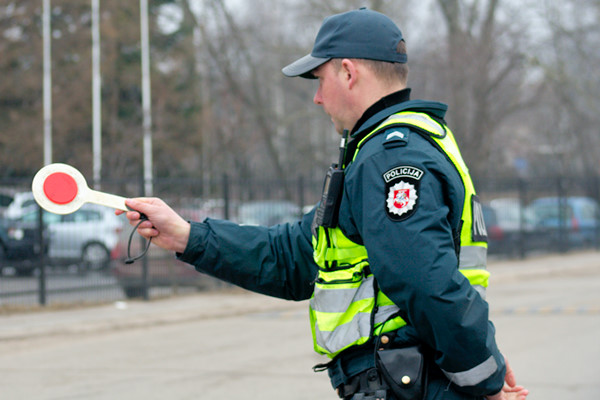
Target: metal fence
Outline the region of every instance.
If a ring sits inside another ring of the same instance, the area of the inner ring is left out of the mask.
[[[598,204],[600,200],[600,181],[597,175],[586,177],[564,177],[524,178],[489,180],[476,183],[484,204],[494,214],[487,220],[489,239],[489,254],[523,258],[530,254],[542,252],[563,252],[587,248],[600,249],[600,213]]]
[[[60,216],[43,212],[25,196],[20,195],[20,209],[11,213],[19,216],[17,221],[3,217],[0,229],[0,309],[78,303],[101,303],[137,297],[146,299],[200,290],[213,290],[227,286],[195,271],[192,267],[177,261],[173,255],[153,246],[146,257],[133,264],[124,264],[129,236],[132,230],[122,216],[116,224],[113,210],[85,206],[75,214]],[[489,179],[475,183],[483,204],[489,240],[490,257],[524,258],[536,253],[563,252],[586,248],[600,249],[599,179],[596,175],[586,178]],[[164,199],[186,219],[200,221],[207,217],[228,219],[236,222],[268,225],[296,219],[319,200],[322,182],[300,177],[283,181],[237,178],[225,176],[209,181],[189,179],[156,179],[153,184],[153,194]],[[143,184],[123,181],[107,181],[102,183],[101,190],[130,197],[143,195]],[[0,181],[0,194],[10,196],[28,191],[30,181]],[[132,255],[140,252],[145,244],[142,238],[134,234],[131,244]]]

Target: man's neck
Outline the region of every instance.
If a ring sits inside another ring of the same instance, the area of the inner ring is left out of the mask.
[[[350,134],[352,134],[358,129],[371,117],[381,111],[393,105],[404,102],[410,100],[410,96],[411,88],[406,88],[387,95],[381,98],[365,110],[365,111],[355,124]]]

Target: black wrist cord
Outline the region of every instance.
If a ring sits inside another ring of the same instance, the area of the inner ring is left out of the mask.
[[[132,230],[128,240],[127,251],[127,258],[124,260],[125,264],[131,264],[145,256],[150,246],[152,238],[151,237],[147,240],[146,245],[142,252],[138,255],[134,257],[131,256],[131,245],[133,236],[140,224],[148,219],[145,214],[140,213],[140,220],[137,224]]]

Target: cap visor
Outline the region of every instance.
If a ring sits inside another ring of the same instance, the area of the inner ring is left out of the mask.
[[[289,77],[293,77],[300,76],[304,78],[313,79],[316,79],[310,72],[319,66],[330,60],[330,58],[320,58],[314,57],[310,54],[305,56],[290,64],[282,69],[283,74]]]

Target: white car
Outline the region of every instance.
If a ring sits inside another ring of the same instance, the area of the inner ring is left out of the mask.
[[[99,270],[107,268],[111,261],[122,257],[121,233],[125,224],[124,218],[115,215],[113,209],[91,204],[84,204],[80,209],[71,214],[61,215],[44,212],[44,222],[47,227],[49,244],[47,255],[51,265],[66,265],[77,264],[84,270]],[[37,220],[37,211],[23,215],[20,219],[26,221]]]
[[[4,216],[6,210],[9,205],[13,202],[15,193],[12,190],[4,188],[0,188],[0,217]]]
[[[34,212],[39,208],[33,196],[33,192],[18,192],[13,195],[12,202],[7,206],[4,212],[4,217],[12,219],[17,219],[29,213]]]

